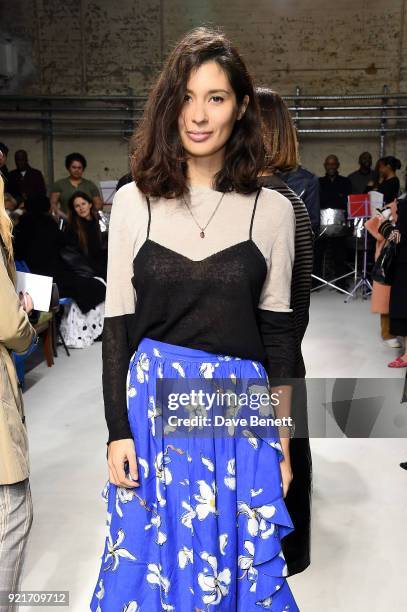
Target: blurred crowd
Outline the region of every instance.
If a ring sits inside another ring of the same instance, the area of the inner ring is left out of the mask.
[[[58,288],[60,297],[70,298],[70,303],[61,310],[59,325],[67,346],[83,349],[102,337],[107,266],[107,224],[102,212],[102,201],[97,185],[82,176],[87,165],[84,156],[79,153],[68,154],[65,161],[68,176],[56,181],[50,188],[49,197],[42,172],[29,166],[27,151],[17,150],[14,157],[16,168],[10,171],[7,166],[8,147],[0,142],[0,168],[5,184],[5,207],[13,223],[13,234],[14,256],[18,268],[22,265],[32,273],[52,277]]]

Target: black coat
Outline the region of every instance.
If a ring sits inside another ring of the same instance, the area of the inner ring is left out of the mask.
[[[76,248],[87,263],[89,267],[94,270],[94,275],[102,278],[106,281],[107,269],[107,237],[106,232],[101,234],[99,229],[97,220],[91,219],[90,221],[84,220],[80,220],[86,236],[87,242],[87,251],[81,246],[78,235],[73,227],[68,225],[65,231],[65,242],[72,247]]]
[[[397,248],[394,277],[391,289],[389,310],[390,316],[390,331],[396,335],[407,336],[407,197],[399,199],[397,211],[397,222],[396,226],[401,235],[401,240]],[[386,239],[394,228],[389,221],[384,221],[379,228],[379,231]]]
[[[76,303],[84,314],[105,300],[105,285],[94,278],[84,278],[78,275],[65,264],[60,255],[61,251],[67,244],[66,236],[59,229],[57,224],[49,213],[27,214],[22,216],[18,224],[14,229],[14,255],[16,260],[24,260],[32,273],[40,274],[53,277],[53,281],[57,283],[60,297],[71,297]]]

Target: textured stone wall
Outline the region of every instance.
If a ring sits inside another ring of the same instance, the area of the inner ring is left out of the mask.
[[[337,3],[315,0],[149,0],[16,0],[11,2],[0,0],[0,39],[11,38],[16,44],[19,54],[19,76],[2,86],[2,93],[60,95],[143,94],[147,91],[167,51],[184,32],[195,26],[205,24],[222,26],[241,51],[257,83],[272,86],[283,94],[293,94],[297,85],[305,93],[323,94],[380,92],[386,83],[392,91],[407,91],[407,0],[343,0]],[[127,170],[127,146],[120,138],[102,138],[81,137],[58,139],[55,144],[55,175],[62,175],[64,155],[74,149],[82,150],[93,160],[89,165],[89,178],[102,179],[119,175]],[[342,172],[351,171],[360,152],[368,148],[376,158],[379,151],[379,137],[342,136],[316,137],[302,137],[301,153],[304,164],[317,173],[323,173],[322,162],[325,155],[335,151],[342,160]],[[12,151],[21,146],[29,147],[33,164],[44,167],[44,146],[39,137],[1,137],[9,143]],[[407,157],[406,138],[387,138],[386,154],[397,153],[404,161]]]
[[[385,81],[394,90],[407,79],[406,38],[405,0],[342,0],[338,3],[328,3],[324,0],[227,0],[123,0],[116,2],[109,0],[4,0],[0,4],[0,36],[8,35],[16,39],[21,53],[21,63],[25,65],[25,78],[10,86],[22,93],[74,94],[79,93],[124,93],[129,87],[141,92],[146,90],[159,66],[162,56],[180,35],[192,27],[206,23],[222,26],[241,50],[258,82],[272,84],[285,93],[292,92],[296,84],[313,93],[334,92],[378,91]]]

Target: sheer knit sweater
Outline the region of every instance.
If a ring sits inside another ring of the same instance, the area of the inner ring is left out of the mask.
[[[109,431],[109,441],[132,437],[127,417],[126,382],[129,361],[143,336],[170,343],[263,362],[269,375],[278,378],[295,376],[295,328],[290,304],[292,271],[294,255],[295,218],[290,201],[278,192],[263,188],[252,194],[222,193],[206,187],[192,186],[186,201],[190,210],[183,199],[146,198],[133,182],[120,188],[114,198],[109,230],[107,285],[103,342],[103,387],[106,419]],[[203,227],[221,199],[220,205],[205,231],[205,238],[200,238],[200,230],[193,218]]]

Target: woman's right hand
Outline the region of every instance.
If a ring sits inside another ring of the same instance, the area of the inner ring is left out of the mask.
[[[138,482],[138,471],[136,453],[134,441],[132,438],[110,441],[108,448],[108,460],[109,478],[110,482],[118,486],[131,488],[141,486]],[[129,468],[129,472],[131,479],[126,477],[125,470],[125,465],[128,461]]]

